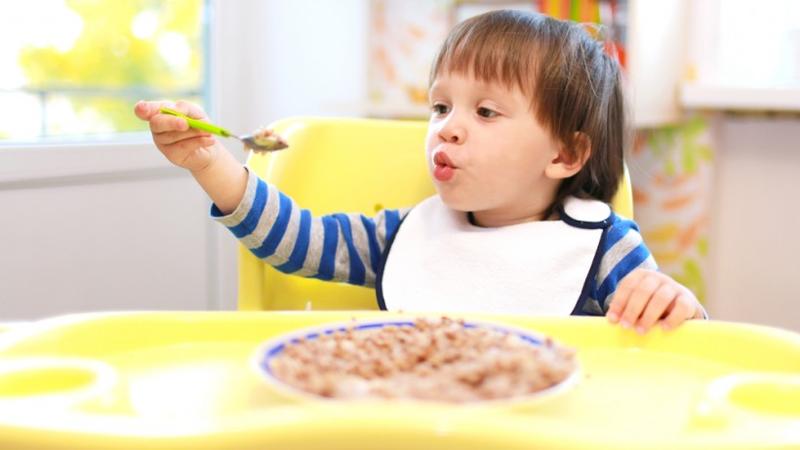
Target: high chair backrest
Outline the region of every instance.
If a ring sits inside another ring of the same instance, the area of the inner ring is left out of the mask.
[[[271,127],[290,142],[289,150],[266,154],[251,154],[247,162],[249,169],[264,179],[274,184],[303,207],[318,215],[336,212],[352,212],[373,215],[382,208],[399,208],[412,206],[435,192],[427,171],[424,146],[427,123],[420,121],[403,121],[368,119],[299,117],[280,120]],[[378,309],[374,289],[284,274],[261,261],[241,245],[239,251],[239,283],[238,304],[240,310],[355,309]],[[613,204],[615,211],[627,217],[632,217],[632,197],[627,172]]]

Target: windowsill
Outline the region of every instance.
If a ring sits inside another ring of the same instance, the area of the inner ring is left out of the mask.
[[[11,143],[0,145],[0,189],[17,187],[23,185],[64,181],[80,177],[124,178],[125,174],[157,173],[162,175],[181,174],[185,172],[172,166],[154,146],[151,141],[132,137],[128,139],[111,141],[42,143]]]
[[[800,87],[770,88],[756,88],[706,85],[690,83],[686,83],[681,86],[680,98],[681,104],[686,109],[753,111],[800,112]]]

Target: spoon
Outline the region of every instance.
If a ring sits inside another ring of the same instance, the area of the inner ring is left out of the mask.
[[[288,144],[283,138],[267,129],[260,129],[250,135],[240,136],[234,134],[222,127],[200,120],[192,118],[178,111],[162,106],[160,112],[166,114],[171,115],[185,119],[190,127],[208,132],[219,136],[235,138],[239,140],[248,148],[257,152],[268,152],[275,151],[287,148]]]

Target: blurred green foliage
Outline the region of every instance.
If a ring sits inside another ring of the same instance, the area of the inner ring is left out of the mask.
[[[83,19],[83,27],[80,35],[72,48],[65,52],[49,47],[45,48],[27,47],[20,52],[19,62],[28,80],[27,88],[51,91],[56,95],[67,95],[77,113],[89,109],[110,121],[115,131],[133,131],[146,129],[146,125],[132,115],[132,104],[146,95],[173,96],[188,92],[201,92],[205,81],[203,74],[203,24],[204,0],[67,0],[65,4]],[[169,33],[177,33],[186,39],[190,49],[190,55],[185,65],[177,65],[163,57],[159,51],[159,40]],[[143,38],[135,36],[132,26],[135,18],[145,12],[156,18],[152,34]],[[48,125],[52,135],[68,131],[59,130],[58,117],[48,117]],[[197,96],[188,96],[192,100],[201,101]]]

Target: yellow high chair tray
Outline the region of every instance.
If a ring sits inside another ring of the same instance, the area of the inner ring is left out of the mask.
[[[72,315],[35,322],[0,334],[0,449],[62,449],[406,449],[410,448],[469,449],[589,448],[596,449],[755,449],[800,448],[800,335],[774,328],[719,322],[691,322],[668,334],[657,329],[644,336],[607,324],[603,318],[548,318],[524,316],[466,315],[458,317],[515,326],[545,334],[575,348],[581,369],[578,383],[562,394],[534,404],[452,406],[409,401],[373,402],[319,401],[286,397],[269,387],[251,363],[261,343],[300,328],[357,319],[412,317],[388,312],[323,312],[163,312]]]

